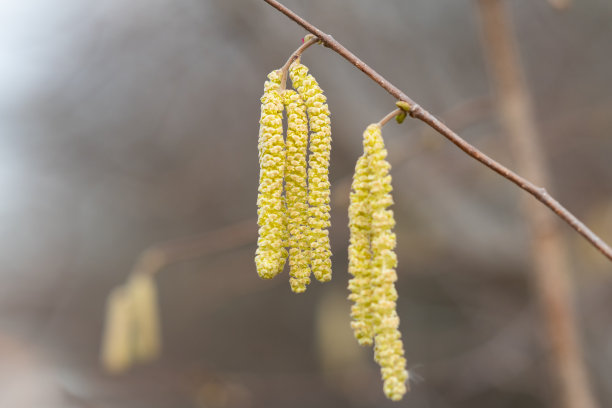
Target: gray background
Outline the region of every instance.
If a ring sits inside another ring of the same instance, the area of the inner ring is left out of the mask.
[[[315,283],[301,296],[290,293],[286,274],[270,282],[257,279],[253,259],[256,238],[197,259],[170,266],[158,275],[164,342],[162,359],[118,377],[106,376],[97,366],[105,299],[111,288],[123,282],[141,251],[156,243],[208,232],[256,216],[258,106],[266,74],[284,63],[306,32],[262,1],[66,0],[4,0],[0,6],[0,403],[8,407],[369,407],[373,406],[448,407],[553,407],[540,319],[529,282],[529,255],[517,188],[477,163],[416,121],[388,125],[383,132],[392,158],[399,261],[398,308],[409,367],[424,379],[398,405],[386,401],[371,349],[358,349],[348,328],[347,271],[347,184],[360,151],[362,130],[394,108],[393,98],[353,67],[324,47],[311,47],[303,58],[326,92],[332,115],[333,140],[331,178],[334,189],[331,238],[334,255],[334,281],[325,285]],[[525,69],[554,182],[552,188],[561,202],[610,240],[612,236],[612,1],[583,0],[560,14],[543,1],[509,0]],[[467,0],[405,1],[286,0],[285,4],[337,39],[431,112],[440,114],[491,93],[481,47],[475,3]],[[603,407],[612,404],[612,326],[608,313],[612,305],[611,267],[568,228],[563,227],[571,253],[579,319],[594,387]],[[455,122],[464,137],[507,166],[514,160],[491,107],[475,119]]]

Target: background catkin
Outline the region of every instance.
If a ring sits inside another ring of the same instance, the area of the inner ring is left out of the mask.
[[[287,124],[285,183],[287,210],[287,227],[289,234],[288,244],[289,250],[290,274],[290,285],[292,290],[297,293],[304,292],[310,281],[308,226],[308,214],[306,168],[306,162],[308,139],[308,124],[305,103],[295,90],[285,90],[283,94],[283,102],[286,108]]]
[[[135,359],[140,362],[145,362],[153,360],[158,357],[161,349],[161,344],[160,327],[157,294],[157,289],[152,274],[141,274],[133,275],[128,281],[126,290],[128,291],[131,302],[132,316],[133,314],[134,355]]]
[[[138,273],[130,277],[127,283],[114,289],[108,297],[106,315],[101,354],[101,361],[104,368],[110,373],[118,373],[128,370],[133,364],[151,361],[157,357],[161,350],[161,337],[156,284],[151,274]]]
[[[108,296],[106,307],[106,316],[103,334],[101,353],[100,360],[105,370],[112,373],[118,373],[123,372],[131,366],[133,361],[132,322],[131,301],[127,290],[123,286],[114,289]]]
[[[308,74],[308,69],[298,60],[290,67],[290,75],[293,85],[306,104],[311,134],[310,139],[310,154],[308,162],[308,193],[309,215],[308,222],[309,228],[310,258],[312,271],[317,280],[324,282],[331,280],[331,252],[328,229],[330,225],[330,204],[329,162],[331,147],[331,137],[330,114],[326,98],[314,77]]]
[[[390,166],[386,159],[387,155],[379,124],[371,124],[364,133],[364,154],[357,163],[350,208],[351,246],[349,250],[349,265],[353,277],[349,285],[351,292],[350,298],[355,301],[352,314],[354,320],[353,329],[360,344],[371,344],[372,331],[374,335],[374,358],[380,366],[384,384],[383,388],[387,397],[393,400],[400,400],[407,390],[406,382],[408,377],[396,306],[397,294],[394,283],[398,279],[395,270],[397,260],[395,252],[396,238],[392,230],[395,224],[392,211],[387,208],[392,204]]]
[[[261,112],[259,138],[258,144],[260,168],[259,191],[257,202],[258,213],[259,236],[255,260],[257,271],[260,277],[267,279],[272,278],[282,271],[287,255],[285,244],[287,237],[287,224],[285,204],[283,197],[283,181],[285,173],[285,144],[283,138],[282,119],[283,103],[280,91],[280,72],[277,70],[270,73],[264,87],[264,93],[261,99]]]

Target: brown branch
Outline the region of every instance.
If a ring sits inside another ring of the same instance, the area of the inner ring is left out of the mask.
[[[339,54],[369,77],[397,99],[409,103],[411,107],[410,115],[426,123],[448,139],[467,154],[529,193],[545,205],[580,234],[603,254],[612,261],[612,248],[593,232],[555,199],[543,188],[520,176],[491,158],[467,142],[423,108],[417,104],[399,89],[366,64],[331,36],[325,33],[275,0],[264,0],[264,1],[319,38],[322,44]]]

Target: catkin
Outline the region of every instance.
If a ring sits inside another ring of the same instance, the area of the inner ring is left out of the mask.
[[[393,214],[388,208],[392,204],[390,166],[386,159],[387,153],[378,124],[371,124],[364,133],[364,154],[357,163],[353,184],[349,214],[350,218],[351,245],[349,249],[349,268],[353,277],[349,283],[350,297],[355,303],[352,310],[353,321],[352,326],[360,344],[371,344],[374,336],[374,358],[380,366],[384,384],[383,388],[387,397],[393,400],[400,400],[407,390],[406,382],[408,375],[396,308],[397,293],[395,288],[397,259],[395,252],[396,238],[392,230],[395,225]]]
[[[161,348],[160,328],[156,286],[151,274],[138,273],[129,278],[127,283],[114,289],[109,296],[107,302],[106,318],[102,344],[101,361],[104,368],[111,373],[120,373],[130,368],[134,363],[151,361],[159,355]]]
[[[103,334],[101,354],[100,359],[105,370],[111,373],[119,373],[123,372],[129,368],[133,362],[132,345],[132,319],[131,302],[128,291],[123,287],[118,287],[113,290],[108,297],[107,301],[105,322]]]
[[[287,218],[285,204],[282,196],[286,156],[282,122],[283,103],[280,91],[280,71],[273,71],[268,76],[269,80],[265,82],[264,93],[261,99],[261,112],[259,138],[258,144],[260,168],[259,191],[257,202],[258,212],[259,237],[255,260],[257,271],[260,277],[269,280],[282,271],[287,257],[285,246],[287,235]]]
[[[290,75],[293,85],[306,104],[311,134],[310,139],[310,154],[308,162],[308,198],[309,210],[308,214],[310,257],[312,271],[317,280],[324,282],[331,280],[331,252],[328,229],[330,225],[330,198],[329,165],[331,146],[330,112],[322,91],[314,77],[308,73],[308,69],[297,60],[290,68]]]
[[[307,197],[306,162],[308,138],[308,123],[304,101],[295,90],[285,90],[283,94],[283,102],[286,108],[287,124],[285,182],[287,213],[287,222],[290,271],[290,285],[292,290],[297,293],[304,292],[310,280],[308,229],[308,208]]]
[[[351,326],[360,345],[372,345],[374,334],[371,306],[372,284],[372,253],[370,248],[372,220],[372,215],[369,201],[371,174],[367,155],[363,155],[359,158],[356,166],[350,195],[349,216],[350,239],[348,248],[349,258],[349,272],[353,277],[349,282],[349,289],[351,293],[348,298],[354,302],[351,308],[351,315],[352,319]]]
[[[159,355],[161,346],[160,328],[157,295],[157,289],[152,275],[140,273],[132,276],[128,282],[126,290],[128,291],[131,303],[131,309],[133,317],[134,353],[135,359],[142,362],[153,360]]]

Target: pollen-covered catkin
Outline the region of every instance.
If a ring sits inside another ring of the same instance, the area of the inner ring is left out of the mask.
[[[349,216],[350,239],[348,248],[349,260],[349,272],[353,277],[349,282],[349,289],[351,293],[348,298],[354,302],[351,308],[351,315],[352,319],[351,326],[360,345],[372,345],[374,334],[371,306],[372,284],[372,255],[370,246],[372,225],[372,216],[370,204],[368,200],[370,192],[370,183],[372,176],[369,166],[368,158],[365,154],[358,159],[353,180],[350,196]]]
[[[290,285],[292,290],[297,293],[304,292],[310,280],[308,229],[308,210],[307,195],[306,162],[308,139],[308,124],[305,103],[295,90],[285,90],[283,94],[283,102],[286,108],[287,126],[285,182],[287,213],[287,226],[289,234],[288,244],[289,250],[290,278]]]
[[[392,230],[395,224],[393,213],[387,208],[392,204],[390,166],[386,159],[387,154],[382,137],[380,125],[372,123],[364,133],[364,154],[358,161],[354,178],[349,214],[350,218],[351,244],[349,248],[349,265],[353,277],[349,285],[351,292],[350,298],[355,301],[352,314],[354,321],[352,325],[360,344],[371,344],[373,332],[375,359],[381,367],[381,372],[384,382],[383,388],[387,397],[393,400],[400,400],[407,390],[406,382],[408,375],[396,308],[397,293],[394,284],[397,279],[395,269],[397,262],[395,251],[396,238]]]
[[[299,59],[290,67],[290,75],[293,85],[306,104],[311,134],[310,139],[310,154],[308,162],[308,197],[309,211],[308,224],[310,229],[309,233],[310,259],[312,271],[317,280],[324,282],[331,280],[331,252],[328,229],[330,225],[330,198],[329,163],[331,148],[331,137],[330,114],[326,98],[314,77],[308,74],[308,69],[300,63]]]
[[[261,99],[261,112],[259,138],[258,144],[260,168],[259,191],[257,202],[258,212],[259,237],[255,260],[257,271],[260,277],[267,279],[272,278],[282,271],[287,255],[285,246],[287,223],[286,211],[283,196],[283,181],[285,173],[285,147],[282,122],[283,104],[280,92],[280,82],[281,76],[279,71],[273,71],[269,75],[264,87],[264,94]]]

